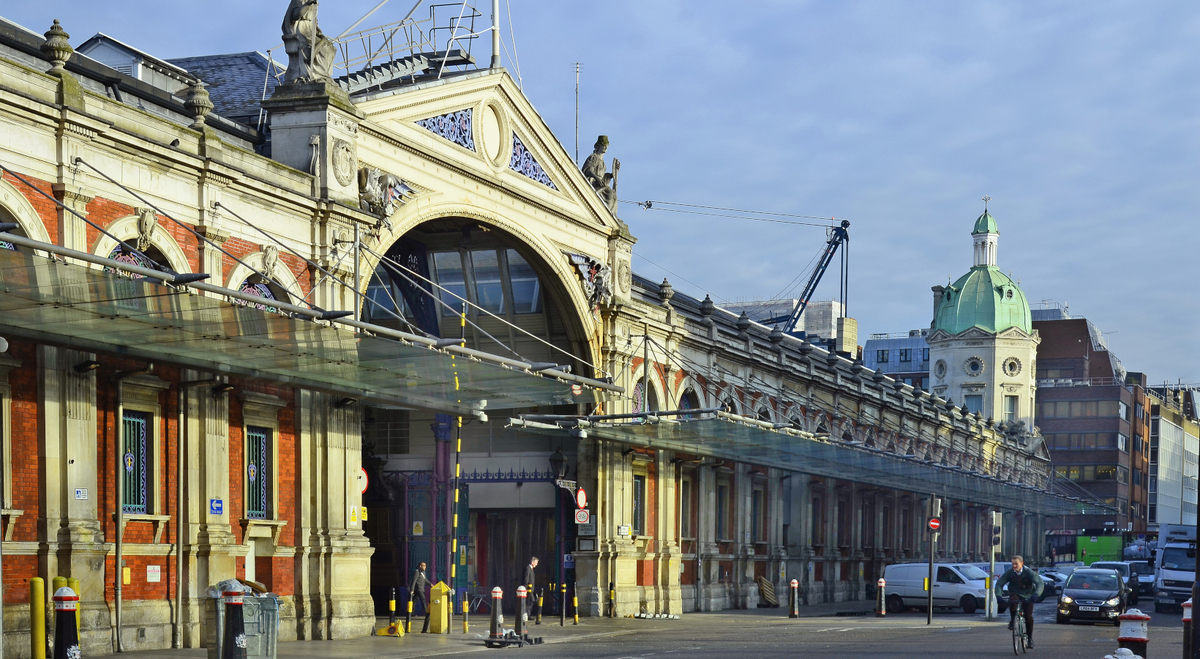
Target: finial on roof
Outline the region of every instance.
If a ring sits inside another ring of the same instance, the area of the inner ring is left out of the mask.
[[[51,29],[44,34],[46,40],[40,47],[41,52],[52,62],[52,68],[47,72],[52,75],[59,76],[64,72],[64,65],[70,58],[74,51],[69,42],[69,34],[64,31],[58,19],[54,19]]]
[[[207,116],[214,108],[205,84],[198,77],[189,87],[186,94],[184,103],[185,111],[194,118],[191,128],[195,130],[202,130]]]
[[[665,277],[659,288],[659,294],[663,305],[668,306],[674,294],[673,288],[667,279]]]
[[[738,330],[743,332],[748,330],[751,326],[751,322],[745,310],[742,313],[736,322],[736,326]]]
[[[991,198],[989,195],[983,195],[982,199],[985,203],[985,214],[988,210],[987,205]]]
[[[701,302],[700,309],[702,316],[708,317],[712,315],[715,309],[715,305],[712,300],[710,295],[706,294],[706,298]]]

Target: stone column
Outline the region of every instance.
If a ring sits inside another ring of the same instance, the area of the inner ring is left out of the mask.
[[[64,247],[84,252],[92,252],[87,237],[88,224],[76,214],[88,217],[87,205],[95,198],[82,193],[82,186],[76,179],[82,175],[82,169],[77,173],[69,173],[67,181],[52,184],[52,188],[55,198],[66,207],[56,207],[56,214],[59,243]]]
[[[38,399],[43,402],[39,407],[39,451],[44,462],[40,474],[41,516],[38,521],[39,537],[43,548],[39,553],[39,574],[44,578],[66,576],[80,579],[82,608],[80,638],[83,652],[108,653],[112,651],[111,626],[104,590],[114,576],[106,570],[105,562],[108,546],[100,519],[102,512],[98,479],[102,469],[107,469],[98,451],[96,410],[97,398],[96,371],[77,373],[73,366],[96,357],[90,353],[39,345],[37,349]]]

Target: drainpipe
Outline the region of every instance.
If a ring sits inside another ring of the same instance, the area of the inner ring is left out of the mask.
[[[496,69],[501,67],[500,27],[500,21],[499,0],[493,0],[492,5],[492,18],[493,22],[492,31],[492,53],[490,67]]]
[[[184,492],[183,480],[184,476],[184,451],[186,442],[185,407],[186,401],[185,393],[186,389],[196,386],[211,385],[217,383],[217,378],[212,377],[204,379],[179,382],[177,386],[177,448],[176,471],[176,493],[177,499],[175,528],[176,560],[176,588],[173,639],[173,648],[182,648],[182,634],[183,614],[182,610],[183,568],[182,550],[183,546]]]
[[[123,461],[124,463],[123,382],[126,378],[153,372],[153,363],[143,368],[118,372],[111,378],[116,384],[117,408],[116,420],[114,424],[116,429],[115,454],[116,487],[114,496],[116,529],[115,538],[115,569],[114,600],[116,647],[116,652],[125,652],[122,637],[123,555],[123,537],[124,525],[123,504],[124,476]]]

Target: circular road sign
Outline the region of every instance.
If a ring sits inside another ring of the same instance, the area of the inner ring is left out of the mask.
[[[364,468],[360,468],[360,478],[362,481],[361,493],[365,493],[368,489],[369,481],[368,475]]]
[[[576,499],[577,505],[579,509],[583,509],[587,508],[587,496],[585,491],[581,486],[576,493]]]
[[[937,518],[931,518],[928,523],[930,530],[935,531],[940,530],[941,521]]]

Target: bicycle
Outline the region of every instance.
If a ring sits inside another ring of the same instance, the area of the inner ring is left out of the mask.
[[[1027,652],[1028,638],[1023,607],[1028,601],[1021,598],[1016,598],[1016,602],[1011,602],[1009,605],[1015,607],[1015,620],[1012,628],[1013,634],[1013,643],[1014,655],[1018,655],[1022,653]]]

